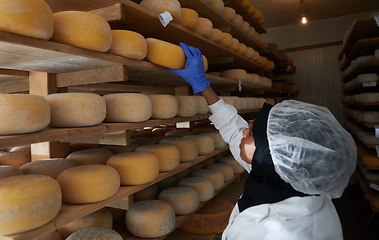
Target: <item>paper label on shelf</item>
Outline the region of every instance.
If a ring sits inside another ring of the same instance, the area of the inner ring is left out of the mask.
[[[379,26],[379,15],[375,16],[374,15],[374,19],[376,22],[377,26]]]
[[[171,14],[167,11],[165,11],[158,15],[158,17],[162,25],[165,27],[169,24],[169,22],[173,20],[173,18]]]
[[[379,191],[379,186],[373,183],[371,183],[370,188],[374,189],[378,191]]]
[[[379,126],[375,126],[375,137],[378,138],[379,138]]]
[[[365,82],[364,84],[363,82],[363,87],[376,87],[377,85],[377,83],[375,82]]]
[[[240,80],[238,80],[238,87],[240,93],[242,90],[242,81]]]

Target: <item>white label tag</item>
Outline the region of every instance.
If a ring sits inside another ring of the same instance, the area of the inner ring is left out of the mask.
[[[242,82],[240,79],[238,82],[238,87],[240,93],[242,90]]]
[[[375,126],[375,137],[378,138],[379,138],[379,126]]]
[[[173,20],[173,18],[171,14],[167,11],[165,11],[158,15],[158,17],[162,25],[165,27],[169,24],[169,22]]]
[[[373,183],[371,183],[370,186],[370,188],[372,188],[378,191],[379,191],[379,186]]]
[[[374,15],[374,19],[376,22],[377,26],[379,26],[379,15],[375,16]]]
[[[364,84],[363,82],[363,87],[376,87],[377,85],[377,83],[375,82],[365,82]]]

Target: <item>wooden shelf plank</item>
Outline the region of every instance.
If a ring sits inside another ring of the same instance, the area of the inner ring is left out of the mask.
[[[375,50],[378,49],[379,45],[379,37],[375,37],[377,38],[362,39],[357,41],[354,45],[345,62],[341,67],[341,71],[347,67],[352,63],[350,62],[360,56],[370,55],[374,55]]]
[[[379,73],[379,59],[374,59],[376,60],[372,60],[364,61],[360,63],[348,74],[342,78],[342,81],[345,82],[349,81],[354,78],[360,74],[367,73]]]

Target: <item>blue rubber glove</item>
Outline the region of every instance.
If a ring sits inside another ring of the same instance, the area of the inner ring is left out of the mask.
[[[185,69],[168,69],[173,73],[182,77],[191,85],[194,93],[198,93],[206,89],[210,85],[210,81],[206,79],[205,74],[205,70],[202,58],[202,54],[199,49],[189,46],[183,43],[179,43],[187,57],[186,62],[187,65]]]

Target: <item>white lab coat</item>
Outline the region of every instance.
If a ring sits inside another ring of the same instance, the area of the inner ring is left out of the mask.
[[[263,204],[251,207],[240,213],[237,204],[235,206],[231,214],[228,225],[224,231],[222,237],[223,240],[314,240],[339,240],[343,239],[342,229],[339,218],[331,199],[323,196],[308,196],[306,197],[292,197],[276,203],[270,204]],[[210,106],[213,115],[209,118],[219,131],[223,138],[229,145],[230,150],[236,160],[244,167],[247,172],[251,172],[251,165],[243,161],[240,157],[240,152],[239,145],[242,138],[242,130],[249,127],[247,122],[239,115],[234,107],[221,100]]]

